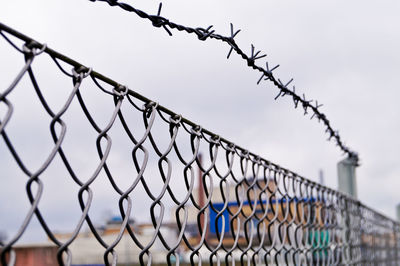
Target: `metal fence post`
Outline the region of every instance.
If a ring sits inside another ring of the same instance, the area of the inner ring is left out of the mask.
[[[352,196],[352,197],[357,198],[357,192],[356,175],[355,170],[358,165],[357,163],[357,159],[355,158],[349,157],[337,163],[338,175],[338,187],[339,191],[340,191]]]
[[[353,198],[357,198],[357,190],[355,169],[357,166],[357,158],[347,157],[349,158],[344,159],[337,164],[338,174],[338,189],[342,192],[353,197]],[[354,202],[350,203],[348,199],[346,199],[344,222],[344,235],[343,233],[346,249],[346,259],[350,259],[345,263],[348,263],[354,259],[352,255],[354,254],[353,245],[356,243],[352,243],[353,239],[351,236],[352,220],[352,210]],[[348,206],[349,203],[352,206]]]
[[[398,248],[398,231],[397,233],[398,228],[398,224],[395,222],[393,222],[393,239],[394,241],[393,246],[394,252],[393,257],[394,255],[394,263],[398,265],[399,259]]]
[[[400,204],[397,204],[396,207],[396,214],[397,222],[393,222],[393,226],[394,244],[394,248],[395,252],[394,253],[395,259],[395,263],[398,265],[400,261],[399,254],[399,234],[400,226],[399,228],[400,216]]]

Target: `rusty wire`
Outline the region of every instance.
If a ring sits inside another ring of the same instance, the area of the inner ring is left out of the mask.
[[[171,265],[177,262],[200,266],[202,261],[214,265],[226,264],[257,265],[398,265],[400,261],[399,252],[399,223],[369,208],[355,199],[303,177],[242,148],[118,83],[24,35],[0,23],[0,35],[24,56],[25,62],[9,87],[0,89],[0,102],[6,109],[5,115],[0,118],[0,133],[9,152],[27,177],[26,189],[30,207],[16,234],[9,240],[0,244],[0,260],[2,265],[13,265],[18,258],[14,250],[15,245],[27,229],[33,217],[37,218],[50,241],[58,247],[57,259],[58,265],[72,265],[74,258],[69,246],[77,239],[85,223],[104,251],[104,264],[117,266],[118,256],[116,250],[123,236],[127,236],[140,252],[138,262],[141,266],[155,264],[153,249],[156,241],[161,243],[165,252],[164,263]],[[27,89],[18,85],[27,74],[43,108],[51,119],[50,130],[54,145],[47,158],[35,172],[25,165],[13,143],[13,136],[7,133],[7,124],[11,120],[14,106],[8,97],[18,89]],[[40,177],[54,161],[56,157],[61,159],[70,177],[80,188],[77,196],[81,210],[79,220],[68,239],[59,239],[49,227],[39,207],[45,183]],[[90,125],[97,133],[95,142],[98,153],[98,165],[89,178],[83,181],[80,173],[74,171],[63,148],[64,139],[68,132],[63,117],[74,100],[78,102]],[[112,243],[106,242],[88,213],[94,196],[92,186],[102,170],[108,176],[110,188],[119,194],[118,210],[122,219],[119,230]],[[72,88],[66,88],[69,93],[61,110],[54,110],[48,105],[37,80],[32,66],[37,56],[50,55],[58,69],[72,80]],[[126,190],[119,187],[115,180],[114,172],[107,162],[112,146],[112,139],[108,132],[117,123],[121,124],[132,148],[132,162],[135,168],[131,184]],[[132,209],[132,199],[138,186],[142,186],[146,191],[151,206],[149,210],[153,230],[151,239],[145,243],[129,223],[129,218],[135,213]],[[107,95],[115,106],[106,126],[101,128],[90,113],[80,91],[82,86],[91,79],[96,85],[99,93]],[[168,195],[173,200],[174,224],[177,234],[173,242],[166,238],[161,229],[166,210],[165,199]],[[160,180],[162,188],[157,194],[148,187],[149,151],[156,153]],[[166,150],[161,150],[154,138],[153,125],[156,120],[166,124],[169,128],[169,142]],[[122,108],[123,103],[143,116],[144,133],[140,135],[133,130]],[[190,159],[183,156],[176,140],[178,133],[188,137],[185,145],[191,149]],[[204,196],[203,202],[197,199],[195,193],[196,168],[201,170],[201,186]],[[177,182],[184,183],[185,197],[179,200],[171,185]],[[207,146],[208,152],[203,162],[200,158],[199,149],[201,144]],[[19,39],[25,43],[20,49],[8,36]],[[67,72],[60,62],[72,66],[72,72]],[[106,83],[112,87],[112,91],[106,90],[98,81]],[[195,226],[196,236],[191,235],[189,228],[191,224]],[[191,220],[188,214],[190,210],[195,211],[195,219]],[[183,172],[176,172],[177,165],[183,166]],[[174,154],[179,161],[171,160]]]

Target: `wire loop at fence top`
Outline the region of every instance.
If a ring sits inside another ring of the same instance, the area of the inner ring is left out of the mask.
[[[208,39],[217,39],[229,45],[229,51],[227,56],[228,60],[233,50],[242,58],[244,59],[249,67],[262,73],[261,77],[257,80],[257,85],[263,80],[268,80],[278,88],[279,92],[275,98],[276,101],[279,97],[290,96],[296,109],[300,105],[304,111],[304,115],[307,115],[309,110],[311,110],[311,115],[310,119],[317,118],[318,122],[322,122],[326,128],[325,132],[329,134],[328,140],[334,139],[338,147],[353,160],[358,164],[359,158],[358,153],[350,149],[343,141],[340,136],[338,131],[333,128],[326,115],[318,109],[324,105],[318,103],[318,101],[308,100],[303,92],[302,97],[296,93],[296,89],[294,85],[290,88],[293,78],[286,83],[275,77],[273,72],[279,65],[269,68],[268,61],[265,68],[256,64],[256,60],[266,57],[266,54],[260,54],[261,51],[255,51],[255,46],[251,43],[251,55],[249,56],[239,47],[234,38],[241,30],[234,31],[233,23],[230,24],[230,36],[226,36],[216,33],[215,30],[211,30],[212,25],[206,28],[198,27],[194,28],[175,23],[164,17],[160,16],[161,12],[162,4],[160,3],[157,15],[151,15],[128,4],[117,0],[88,0],[94,2],[105,2],[112,6],[117,6],[126,11],[131,12],[144,19],[150,20],[153,26],[158,28],[162,27],[171,37],[172,35],[171,30],[175,29],[179,31],[183,31],[190,34],[195,34],[199,40],[204,41]]]
[[[85,222],[94,238],[103,249],[103,262],[107,265],[117,265],[122,237],[128,237],[137,252],[138,263],[142,265],[158,263],[157,253],[153,251],[158,245],[162,247],[164,263],[170,265],[181,260],[193,265],[207,259],[211,265],[238,261],[242,265],[248,264],[337,265],[345,264],[364,265],[369,262],[387,262],[394,266],[400,262],[399,251],[400,244],[399,223],[371,209],[360,202],[337,191],[312,181],[267,160],[221,137],[97,72],[0,23],[0,35],[24,56],[25,63],[8,88],[0,90],[0,104],[5,105],[6,113],[0,120],[0,133],[8,150],[18,166],[27,177],[26,190],[30,206],[17,232],[6,243],[0,243],[0,264],[13,265],[18,257],[15,245],[24,234],[33,217],[37,218],[48,237],[57,247],[57,262],[61,265],[73,263],[74,255],[72,243],[78,244]],[[30,171],[23,161],[6,130],[14,108],[8,96],[14,91],[25,74],[27,74],[43,108],[50,117],[50,132],[54,143],[47,157],[36,171]],[[79,186],[78,197],[81,214],[71,234],[61,240],[50,228],[39,207],[46,182],[41,178],[57,156],[60,158],[73,182]],[[78,108],[82,109],[88,123],[96,132],[96,147],[98,155],[95,168],[89,177],[83,180],[80,173],[75,172],[63,147],[67,127],[63,117],[74,100],[78,101]],[[95,226],[88,212],[94,200],[93,183],[97,180],[100,172],[104,172],[114,192],[118,194],[118,208],[122,220],[111,241]],[[73,80],[73,86],[62,108],[56,112],[50,108],[35,77],[32,65],[36,57],[48,54],[61,72]],[[112,138],[108,133],[116,122],[120,123],[132,146],[131,156],[135,170],[130,187],[122,189],[115,180],[115,174],[107,160],[111,152]],[[103,129],[98,125],[88,109],[80,90],[81,85],[91,78],[96,86],[113,100],[113,109]],[[146,236],[130,224],[136,188],[141,183],[150,202],[151,234]],[[141,113],[145,130],[142,136],[137,137],[131,129],[121,108],[123,102],[128,102],[133,109]],[[156,156],[161,188],[157,193],[149,188],[146,172],[150,149]],[[157,146],[152,130],[156,117],[168,125],[169,141],[165,150]],[[185,196],[179,199],[172,187],[178,176],[172,176],[172,153],[183,170],[179,175],[183,180]],[[183,157],[176,141],[179,131],[189,135],[190,158]],[[164,201],[167,196],[173,201],[175,222],[166,229],[163,219],[167,208]],[[208,146],[208,164],[203,164],[199,155],[201,142]],[[195,196],[195,166],[201,173],[199,191]],[[10,39],[9,35],[25,42],[26,49],[20,48]],[[73,66],[72,74],[65,70],[59,61]],[[107,90],[99,84],[98,79],[110,85],[113,89]],[[171,230],[177,233],[172,238],[167,233]],[[224,164],[216,160],[223,157]]]

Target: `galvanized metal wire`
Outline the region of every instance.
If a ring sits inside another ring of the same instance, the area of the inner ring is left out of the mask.
[[[35,216],[49,239],[58,247],[57,259],[58,265],[71,265],[75,257],[70,248],[86,225],[102,248],[106,265],[118,265],[118,255],[116,249],[124,236],[128,236],[132,244],[140,250],[138,261],[139,265],[150,265],[155,263],[153,246],[159,241],[165,252],[164,263],[169,265],[186,263],[197,266],[207,262],[211,265],[230,264],[251,265],[399,265],[400,224],[393,220],[371,209],[355,199],[303,177],[255,154],[223,138],[93,70],[0,23],[0,33],[3,39],[19,51],[25,60],[19,73],[7,88],[0,88],[0,103],[6,110],[0,121],[0,133],[5,146],[26,177],[26,194],[30,203],[30,207],[16,234],[4,243],[0,243],[0,260],[2,265],[13,265],[18,258],[13,248],[24,234]],[[14,106],[9,97],[17,90],[27,89],[19,86],[21,79],[27,75],[43,109],[51,119],[49,126],[54,145],[47,157],[35,172],[27,167],[7,130],[7,125],[13,118]],[[46,183],[40,177],[57,158],[61,160],[71,180],[79,186],[78,199],[81,211],[77,224],[68,239],[60,239],[50,228],[39,206]],[[75,172],[63,147],[69,128],[63,118],[73,102],[78,103],[89,124],[97,133],[95,141],[98,154],[97,165],[90,177],[84,179],[80,172]],[[93,198],[93,183],[99,176],[99,172],[104,172],[108,178],[110,190],[114,190],[119,196],[118,208],[122,221],[112,243],[106,241],[89,214]],[[36,58],[45,54],[52,58],[56,67],[73,81],[68,96],[60,110],[53,110],[47,102],[32,68]],[[128,137],[134,169],[130,187],[121,188],[115,180],[115,173],[107,161],[113,147],[112,138],[109,132],[117,123],[121,123],[124,133]],[[107,124],[101,127],[90,112],[81,91],[81,86],[90,79],[98,86],[98,93],[108,96],[114,107]],[[151,204],[148,211],[151,218],[152,236],[144,242],[129,222],[130,217],[137,215],[133,209],[132,199],[138,186],[143,187]],[[165,222],[167,207],[165,201],[167,197],[173,200],[173,225],[176,231],[176,238],[171,242],[161,229]],[[156,154],[157,160],[154,164],[158,169],[161,189],[155,193],[148,185],[149,179],[156,177],[147,175],[151,162],[148,157],[150,152]],[[140,134],[133,129],[122,106],[126,106],[142,115],[144,133]],[[162,149],[155,138],[154,125],[155,121],[168,125],[169,143]],[[190,156],[183,155],[182,148],[177,141],[178,134],[185,135],[187,140],[185,146],[190,152]],[[183,184],[184,197],[179,198],[171,185],[179,182]],[[168,20],[151,17],[162,26],[170,25]],[[203,154],[203,161],[200,157],[200,145],[206,146],[209,154]],[[22,40],[25,44],[19,48],[9,36]],[[200,184],[196,185],[196,170],[200,171]],[[99,81],[111,86],[113,90],[106,90]],[[66,71],[64,65],[69,65],[74,69],[70,72]],[[207,29],[205,38],[214,36]],[[266,76],[274,80],[271,73]]]

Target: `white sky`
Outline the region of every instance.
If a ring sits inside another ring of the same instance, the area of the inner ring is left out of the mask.
[[[229,47],[216,40],[198,41],[196,36],[174,31],[171,38],[164,30],[152,27],[151,23],[134,15],[100,2],[39,0],[41,1],[6,1],[0,5],[1,22],[98,71],[222,136],[270,160],[310,179],[317,180],[319,168],[324,170],[326,185],[337,188],[336,163],[344,157],[333,143],[328,142],[322,124],[303,116],[301,110],[295,110],[290,99],[273,100],[278,91],[268,81],[256,86],[260,74],[250,69],[243,60],[233,53],[228,61],[226,57]],[[241,30],[235,41],[250,54],[250,43],[266,54],[270,65],[281,64],[275,75],[285,82],[293,77],[297,91],[324,104],[322,110],[350,147],[360,153],[361,165],[357,171],[359,199],[366,204],[394,218],[395,206],[399,202],[400,142],[398,136],[400,128],[400,90],[397,79],[400,68],[400,16],[400,2],[394,1],[255,1],[250,3],[227,1],[169,1],[163,3],[162,15],[175,22],[190,26],[206,27],[212,24],[218,33],[229,35],[229,22]],[[17,180],[10,170],[6,170],[8,184],[2,186],[0,211],[9,214],[7,219],[0,218],[0,231],[19,223],[23,214],[15,214],[15,206],[26,206],[25,179]],[[16,121],[15,134],[20,137],[18,146],[37,147],[34,153],[27,152],[27,160],[34,165],[41,143],[28,144],[34,134],[39,140],[43,134],[51,141],[48,131],[48,122],[36,123],[36,113],[21,112],[21,119],[25,114],[25,131],[20,131]],[[13,51],[0,39],[0,88],[6,87],[22,64],[22,56],[5,51]],[[64,200],[60,181],[52,179],[53,186],[60,188],[47,193],[54,207],[49,219],[56,227],[67,220],[68,213],[55,207]],[[131,1],[125,1],[149,13],[156,13],[159,1]],[[40,73],[49,86],[60,86],[59,80],[51,78],[53,74],[62,77],[53,67]],[[1,168],[13,163],[4,144],[0,141]],[[22,90],[14,95],[24,97],[21,104],[28,108],[33,100]],[[79,143],[72,147],[77,155],[87,151]],[[57,102],[57,94],[53,92],[50,98]],[[85,156],[76,160],[84,165]],[[62,84],[70,85],[65,77]],[[103,103],[100,98],[93,106]],[[265,57],[257,63],[264,65]],[[108,120],[99,114],[99,119]],[[123,157],[119,162],[123,168]],[[14,119],[19,117],[17,110]]]

